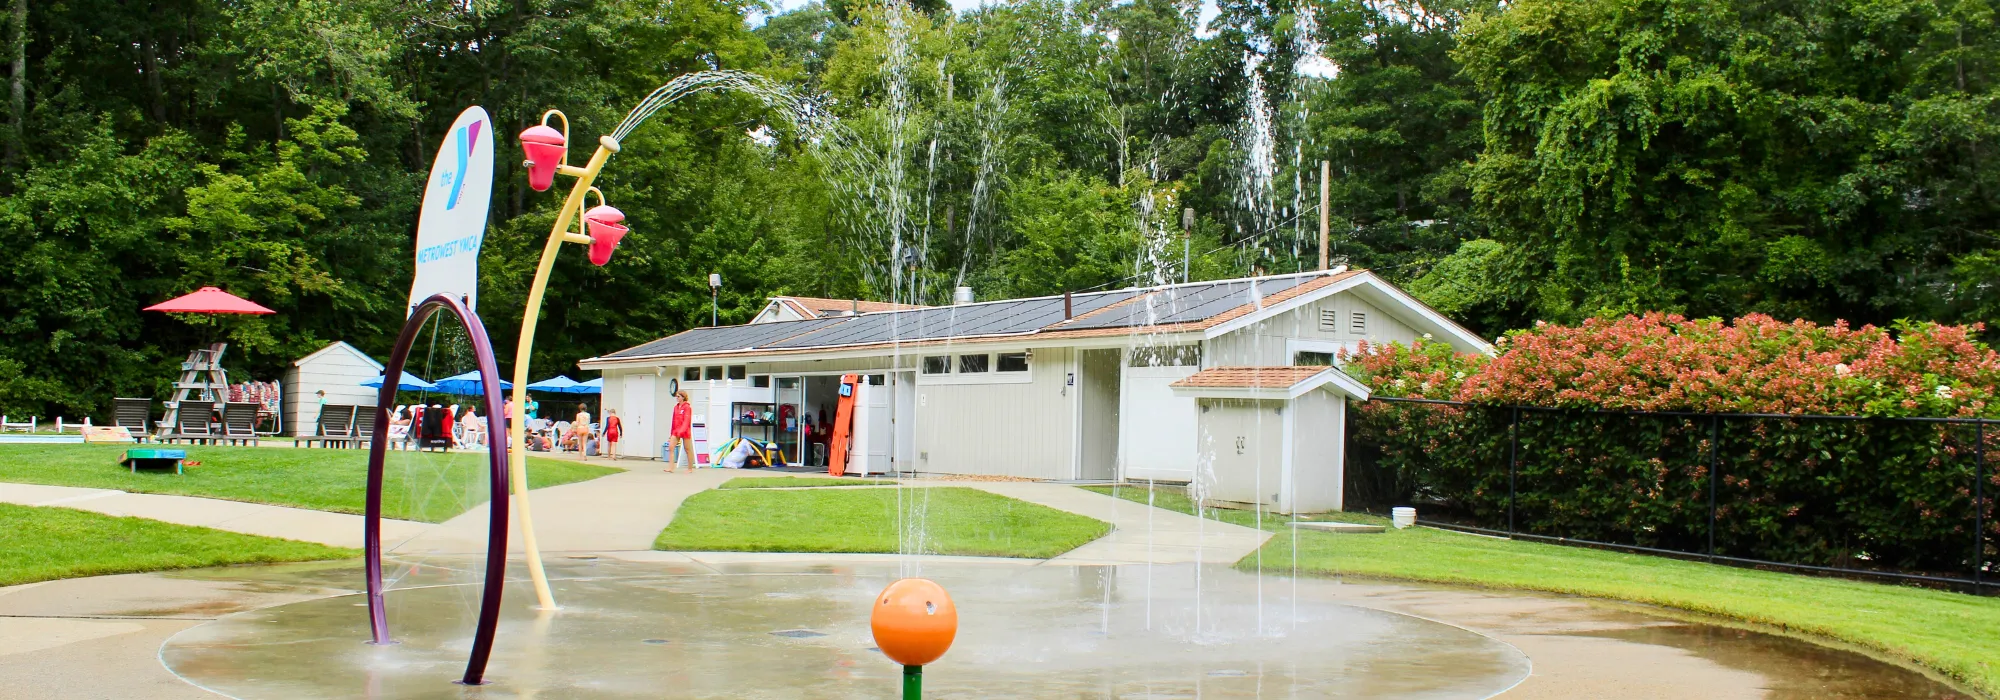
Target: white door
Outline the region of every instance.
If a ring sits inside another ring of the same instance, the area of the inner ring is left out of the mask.
[[[1168,385],[1199,372],[1196,366],[1160,366],[1156,367],[1127,367],[1122,391],[1120,457],[1123,477],[1127,479],[1186,482],[1193,479],[1197,457],[1197,434],[1198,402],[1193,397],[1176,397]]]
[[[656,376],[649,374],[631,374],[623,377],[622,392],[618,409],[624,431],[619,444],[620,456],[658,457],[659,446],[654,439],[653,425],[662,419],[656,416]]]
[[[887,386],[886,374],[863,375],[854,402],[855,413],[853,421],[847,471],[868,474],[880,474],[888,471],[893,425],[890,419],[890,405],[891,387]]]

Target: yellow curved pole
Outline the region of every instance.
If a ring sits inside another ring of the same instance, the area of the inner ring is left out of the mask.
[[[540,556],[530,509],[526,468],[525,429],[526,395],[534,336],[548,279],[563,242],[589,243],[590,238],[567,231],[572,219],[581,209],[586,194],[608,158],[619,150],[619,143],[609,136],[601,136],[598,148],[584,167],[559,166],[558,172],[578,178],[558,214],[546,243],[526,302],[514,365],[513,400],[516,412],[523,414],[510,427],[510,487],[527,557],[527,562],[539,605],[543,610],[556,608]]]

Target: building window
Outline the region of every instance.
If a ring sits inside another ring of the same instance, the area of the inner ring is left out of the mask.
[[[1356,335],[1365,335],[1367,332],[1367,316],[1365,312],[1356,311],[1351,313],[1351,332]]]
[[[1026,372],[1029,368],[1028,354],[1024,353],[1002,353],[998,355],[997,372]]]
[[[1330,352],[1302,351],[1295,353],[1293,366],[1333,366],[1334,354]]]
[[[709,380],[719,380],[723,378],[723,371],[721,367],[717,366],[704,368],[704,379]]]
[[[758,375],[752,379],[752,386],[758,388],[769,388],[771,379],[769,375]]]
[[[922,370],[924,374],[932,375],[947,374],[950,370],[950,356],[942,355],[937,356],[927,356],[923,358],[922,365]]]
[[[796,377],[784,377],[778,379],[777,385],[779,389],[788,390],[799,388],[800,379]]]
[[[870,386],[884,386],[886,381],[886,376],[881,374],[872,374],[867,376],[867,384]]]
[[[683,381],[699,381],[701,378],[701,368],[697,367],[688,367],[683,369],[682,377]]]
[[[1200,345],[1173,345],[1135,348],[1128,352],[1129,358],[1128,365],[1134,367],[1195,366],[1200,365]]]
[[[747,367],[742,365],[728,366],[727,373],[730,380],[741,380],[745,378],[747,373]]]
[[[1338,311],[1333,309],[1321,309],[1318,313],[1318,319],[1317,323],[1318,329],[1323,332],[1333,333],[1338,332]]]
[[[990,356],[985,354],[977,355],[959,355],[958,372],[962,374],[971,373],[984,373],[989,371]]]

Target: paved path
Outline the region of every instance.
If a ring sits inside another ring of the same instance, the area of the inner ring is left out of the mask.
[[[776,477],[790,474],[714,469],[667,474],[656,461],[627,460],[599,463],[628,470],[596,479],[534,490],[530,502],[541,550],[551,554],[648,550],[685,498],[737,477]],[[968,487],[1106,521],[1114,527],[1111,534],[1050,560],[1051,564],[1180,563],[1194,562],[1231,563],[1255,551],[1272,533],[1167,511],[1061,484],[1029,482],[989,482],[918,479],[905,482],[906,487]],[[347,547],[361,547],[362,516],[197,497],[131,493],[108,489],[0,483],[0,502],[42,506],[56,506]],[[484,553],[491,508],[482,504],[440,525],[385,519],[384,548],[397,556]],[[522,552],[525,546],[517,524],[511,524],[509,551]]]
[[[59,506],[118,516],[131,516],[242,533],[312,542],[359,549],[363,543],[363,516],[201,497],[132,493],[109,489],[0,483],[0,502],[34,506]],[[384,519],[384,544],[413,538],[435,526],[418,522]]]

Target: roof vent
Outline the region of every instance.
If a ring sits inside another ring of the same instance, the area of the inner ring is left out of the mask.
[[[953,298],[955,304],[970,304],[974,302],[974,295],[973,288],[968,286],[960,286],[955,288]]]

